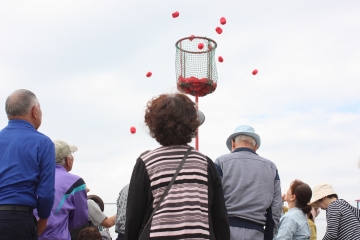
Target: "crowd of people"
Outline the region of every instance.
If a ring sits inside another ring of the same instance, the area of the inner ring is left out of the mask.
[[[84,180],[80,177],[70,173],[74,163],[74,153],[79,149],[61,140],[53,140],[37,131],[42,121],[42,111],[37,97],[29,90],[21,89],[14,92],[6,99],[5,108],[9,121],[7,126],[0,131],[0,239],[8,240],[19,239],[85,239],[89,240],[112,239],[106,230],[115,225],[117,240],[172,239],[263,240],[317,239],[315,220],[320,208],[326,211],[327,229],[323,240],[338,239],[348,240],[360,239],[360,211],[338,197],[330,184],[320,184],[311,189],[309,185],[297,179],[292,182],[285,195],[281,194],[279,171],[273,162],[256,154],[262,142],[260,137],[250,125],[239,125],[225,142],[230,152],[219,157],[214,161],[205,154],[188,146],[201,124],[198,117],[203,114],[196,109],[195,103],[184,94],[163,94],[152,99],[147,103],[144,119],[151,136],[160,144],[158,148],[141,153],[136,161],[130,181],[120,192],[117,201],[117,214],[108,217],[104,213],[104,204],[100,197],[88,194],[88,189]],[[288,208],[282,205],[286,200]]]

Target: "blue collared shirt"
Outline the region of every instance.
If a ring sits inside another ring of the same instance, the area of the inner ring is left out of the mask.
[[[55,161],[55,148],[53,142],[46,136],[35,129],[29,122],[22,120],[10,120],[5,128],[0,131],[0,205],[24,205],[37,208],[40,218],[45,219],[49,217],[54,201]]]
[[[308,224],[306,214],[299,208],[296,207],[289,209],[287,213],[283,215],[280,221],[278,232],[274,240],[301,240],[310,239],[311,234],[309,225]]]

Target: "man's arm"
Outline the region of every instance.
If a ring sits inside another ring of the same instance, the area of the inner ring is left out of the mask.
[[[129,184],[126,184],[120,192],[117,201],[117,211],[115,227],[116,232],[124,234],[125,233],[126,213],[127,200],[129,188]]]
[[[274,181],[274,193],[273,200],[271,206],[267,209],[266,218],[264,237],[265,240],[271,240],[276,234],[280,219],[282,210],[282,200],[280,183],[280,179],[278,173],[277,169]]]
[[[39,237],[45,229],[46,228],[48,219],[38,219],[37,223],[38,235]]]
[[[71,200],[74,207],[74,210],[69,213],[69,229],[71,230],[81,226],[81,225],[85,224],[88,220],[88,207],[87,198],[86,185],[83,179],[81,178],[80,177],[66,193],[67,194],[71,195]]]
[[[113,227],[115,223],[115,219],[116,215],[112,216],[108,218],[101,210],[98,204],[94,201],[90,199],[87,200],[88,204],[88,207],[89,217],[94,226],[98,227],[100,225],[107,228]]]
[[[115,225],[115,223],[116,215],[114,215],[110,217],[107,217],[102,221],[101,226],[108,228],[109,228]]]
[[[54,186],[55,184],[55,148],[53,144],[49,138],[46,142],[44,147],[39,154],[40,155],[39,166],[40,171],[39,174],[39,179],[38,184],[36,189],[37,203],[37,210],[39,218],[43,220],[47,219],[50,215],[52,207],[53,207],[55,190]]]

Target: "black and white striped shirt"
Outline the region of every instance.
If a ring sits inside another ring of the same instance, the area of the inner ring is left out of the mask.
[[[329,204],[328,208],[326,210],[327,228],[326,233],[323,240],[332,240],[336,239],[343,240],[351,240],[360,239],[360,211],[354,207],[344,200],[340,199]]]

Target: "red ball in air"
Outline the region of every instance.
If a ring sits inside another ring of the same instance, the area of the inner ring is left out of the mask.
[[[131,128],[130,126],[130,132],[133,134],[137,133],[136,132],[136,128],[132,126]]]
[[[179,12],[177,11],[173,13],[172,12],[172,17],[175,18],[177,18],[179,16]]]
[[[223,60],[224,62],[223,57],[219,56],[218,59],[219,62],[223,62]]]
[[[220,20],[220,22],[223,26],[224,25],[226,24],[226,20],[223,16]]]
[[[198,46],[198,47],[200,50],[204,48],[204,44],[203,43],[199,43]]]
[[[148,72],[146,75],[146,77],[151,77],[152,76],[152,72]]]
[[[220,34],[224,31],[219,27],[218,27],[215,29],[218,34]]]
[[[255,75],[258,73],[258,69],[257,71],[256,69],[252,71],[252,74]]]

